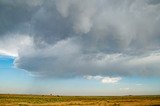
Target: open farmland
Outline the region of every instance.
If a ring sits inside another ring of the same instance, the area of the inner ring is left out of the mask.
[[[7,94],[1,94],[0,97],[0,106],[77,106],[81,105],[86,106],[160,106],[160,96],[59,96],[41,95],[25,95]]]

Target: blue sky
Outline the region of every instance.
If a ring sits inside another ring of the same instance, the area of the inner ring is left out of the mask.
[[[127,95],[132,94],[136,95],[139,94],[143,95],[160,94],[160,32],[160,0],[0,0],[0,93],[21,93],[44,94],[48,94],[52,93],[66,95]]]
[[[65,79],[47,79],[35,78],[27,72],[21,69],[18,69],[13,66],[14,59],[13,57],[5,56],[0,56],[0,93],[8,93],[29,94],[51,94],[51,93],[59,95],[156,95],[160,94],[160,78],[149,77],[145,78],[133,77],[126,77],[122,78],[119,82],[110,84],[101,83],[100,81],[94,80],[88,80],[83,78]]]

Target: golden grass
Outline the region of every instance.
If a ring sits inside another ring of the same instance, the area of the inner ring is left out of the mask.
[[[0,94],[0,106],[160,106],[160,96],[58,96],[40,95],[25,95],[7,94]]]

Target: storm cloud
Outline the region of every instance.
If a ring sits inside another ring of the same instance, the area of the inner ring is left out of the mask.
[[[18,68],[23,69],[38,77],[62,78],[66,78],[90,76],[103,76],[106,78],[105,76],[113,76],[111,77],[120,76],[160,76],[160,24],[160,4],[159,0],[93,0],[26,0],[16,0],[12,1],[6,0],[0,0],[0,53],[3,54],[15,56],[14,65]]]

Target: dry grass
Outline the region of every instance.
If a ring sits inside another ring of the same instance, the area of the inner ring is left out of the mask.
[[[22,95],[4,94],[0,94],[0,106],[160,106],[160,96],[58,96],[40,95]]]

